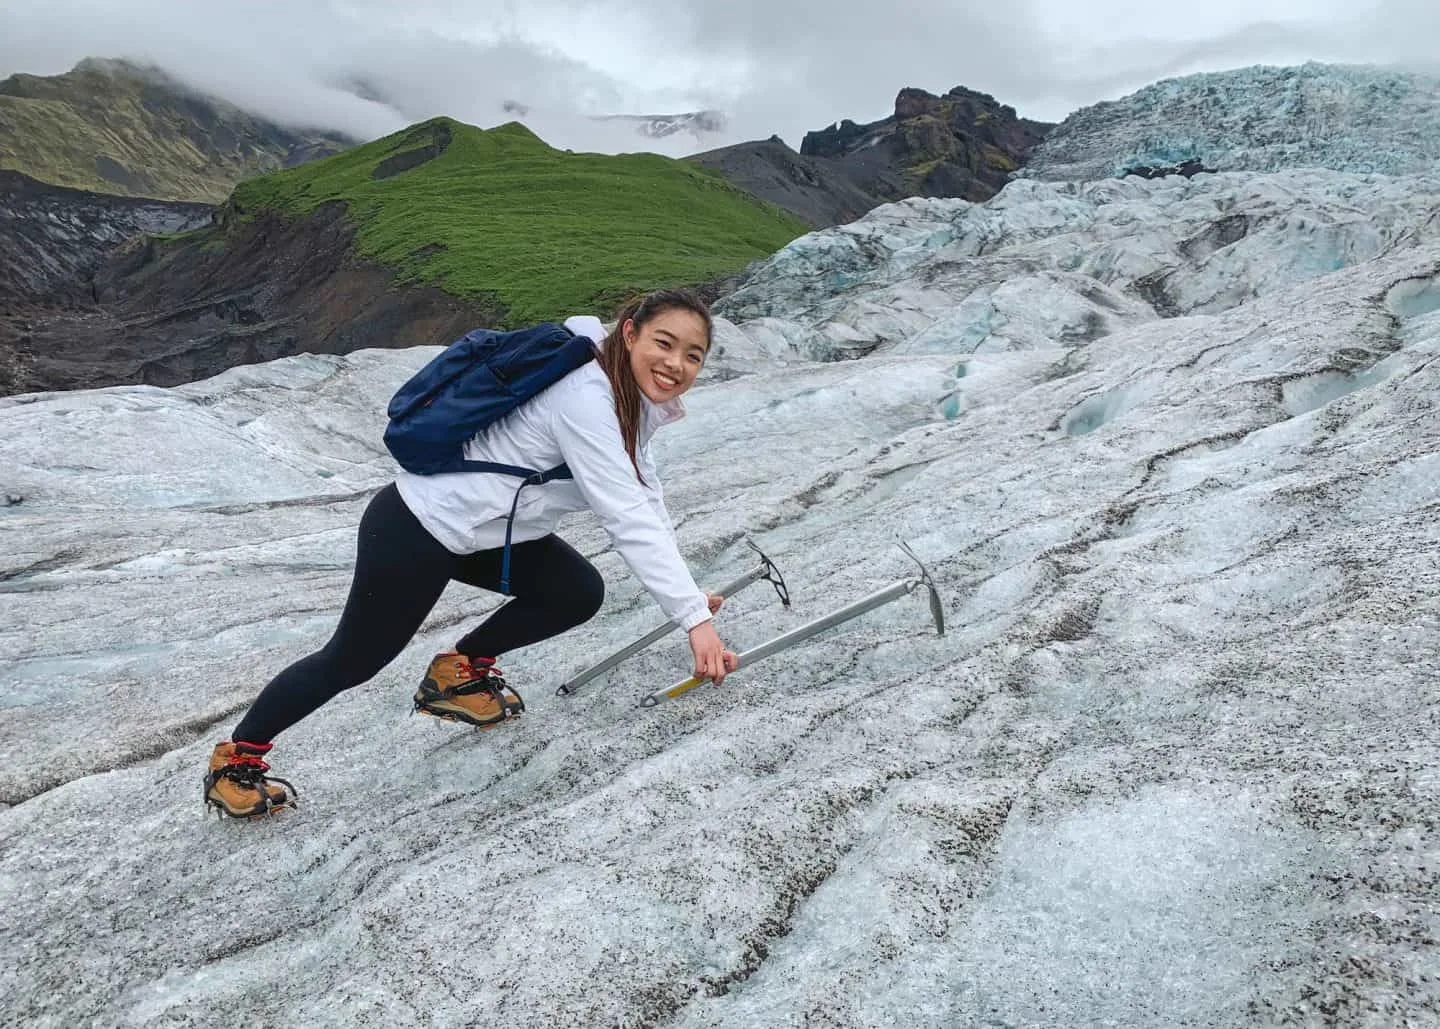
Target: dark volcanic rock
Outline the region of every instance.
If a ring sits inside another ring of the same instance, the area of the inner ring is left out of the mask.
[[[88,277],[114,248],[138,233],[182,232],[209,223],[212,205],[129,198],[46,185],[17,172],[0,170],[0,305],[7,306],[52,296],[66,285]]]
[[[94,303],[88,280],[116,249],[138,233],[183,232],[209,223],[212,206],[121,197],[47,185],[17,172],[0,170],[0,395],[35,388],[32,341],[34,327],[48,311],[84,308]]]
[[[1137,166],[1126,169],[1119,177],[1135,176],[1147,179],[1163,178],[1172,175],[1177,175],[1189,178],[1202,173],[1214,173],[1216,169],[1205,167],[1201,160],[1194,158],[1182,161],[1179,165],[1158,167],[1150,166]]]
[[[854,220],[883,201],[858,188],[832,161],[799,155],[776,136],[768,140],[743,143],[691,156],[687,160],[718,171],[732,184],[795,215],[817,229]]]
[[[457,298],[431,287],[392,288],[393,272],[354,258],[353,232],[340,205],[330,205],[303,219],[291,222],[269,214],[241,223],[222,208],[213,227],[172,239],[135,236],[86,277],[58,285],[42,298],[29,293],[14,314],[0,319],[0,392],[9,393],[139,383],[168,386],[213,375],[235,365],[266,361],[303,352],[344,353],[367,347],[399,347],[448,342],[476,325],[496,324],[505,314],[499,308]]]
[[[806,134],[800,155],[827,159],[859,189],[886,202],[910,196],[959,197],[979,202],[994,196],[1054,125],[1019,118],[1012,107],[999,104],[992,96],[959,87],[940,97],[918,89],[901,89],[895,103],[894,116],[865,126],[846,120],[821,131]]]
[[[436,120],[421,125],[399,145],[406,148],[381,161],[371,172],[371,180],[378,180],[393,177],[437,158],[448,148],[452,140],[452,130],[447,122]]]
[[[904,89],[896,96],[894,116],[868,125],[848,119],[806,136],[798,154],[778,139],[744,143],[692,156],[688,159],[718,171],[733,184],[792,213],[818,228],[851,221],[878,205],[912,196],[958,197],[980,202],[996,194],[1053,125],[1018,118],[1014,109],[1000,104],[988,95],[957,87],[941,98],[919,89]]]
[[[858,142],[865,138],[871,126],[861,125],[850,119],[844,119],[826,129],[807,133],[802,142],[801,153],[808,157],[839,158],[846,156]],[[902,98],[907,91],[902,91]]]

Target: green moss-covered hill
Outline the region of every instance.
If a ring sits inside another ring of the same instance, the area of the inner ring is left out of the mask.
[[[398,283],[434,284],[452,294],[503,310],[509,326],[606,307],[633,291],[669,285],[695,285],[727,276],[809,230],[804,222],[735,188],[715,174],[680,161],[650,154],[602,155],[556,150],[515,122],[485,131],[443,117],[331,157],[240,184],[221,216],[226,225],[272,212],[296,219],[332,202],[344,203],[360,256],[398,271]]]
[[[158,71],[121,61],[86,59],[65,75],[47,77],[18,74],[0,81],[0,169],[16,170],[43,183],[116,195],[212,203],[222,202],[239,180],[335,153],[355,142],[335,134],[290,131],[219,100],[197,94]]]

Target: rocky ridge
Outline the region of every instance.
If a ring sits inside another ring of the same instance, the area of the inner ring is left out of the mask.
[[[846,119],[822,130],[807,133],[798,154],[777,137],[720,148],[686,158],[720,172],[734,184],[822,228],[848,222],[882,204],[914,196],[955,197],[981,202],[999,191],[1049,129],[1049,124],[1019,118],[1013,108],[998,103],[993,97],[958,86],[941,97],[913,87],[899,91],[893,116],[865,125]]]
[[[790,148],[779,137],[773,136],[768,140],[743,143],[690,156],[686,160],[714,170],[731,183],[801,218],[814,227],[826,227],[852,221],[877,206],[881,201],[852,182],[836,164],[828,159],[803,156]]]
[[[892,116],[864,126],[847,119],[823,130],[807,133],[800,149],[801,155],[830,160],[856,185],[886,203],[912,196],[953,197],[982,202],[999,191],[1051,129],[1051,124],[1020,118],[1012,107],[998,103],[992,96],[959,86],[940,97],[914,87],[900,90]]]

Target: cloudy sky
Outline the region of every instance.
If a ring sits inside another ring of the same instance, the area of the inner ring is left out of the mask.
[[[486,127],[509,119],[502,106],[508,99],[529,107],[528,122],[552,144],[587,149],[641,149],[632,133],[584,116],[719,109],[730,119],[724,138],[707,138],[706,146],[776,134],[797,148],[804,133],[845,117],[865,122],[889,115],[897,89],[909,85],[939,93],[959,84],[991,93],[1029,118],[1057,121],[1079,106],[1119,97],[1161,77],[1261,63],[1288,64],[1314,60],[1392,64],[1420,71],[1440,71],[1440,4],[1433,0],[1208,0],[1203,4],[1129,0],[891,0],[480,0],[0,0],[0,73],[57,74],[85,56],[126,56],[156,63],[189,82],[268,116],[294,124],[315,124],[370,138],[441,112]],[[652,148],[678,155],[698,149],[692,136]]]

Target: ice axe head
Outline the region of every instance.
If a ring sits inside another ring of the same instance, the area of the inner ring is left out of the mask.
[[[788,588],[783,577],[778,568],[760,548],[752,541],[747,538],[745,542],[759,557],[765,572],[764,578],[773,585],[784,607],[788,609],[791,603]]]
[[[903,541],[897,541],[899,546],[907,556],[917,564],[921,572],[920,582],[928,589],[930,610],[937,629],[937,634],[943,637],[945,633],[944,613],[937,587],[927,568],[908,544]]]

